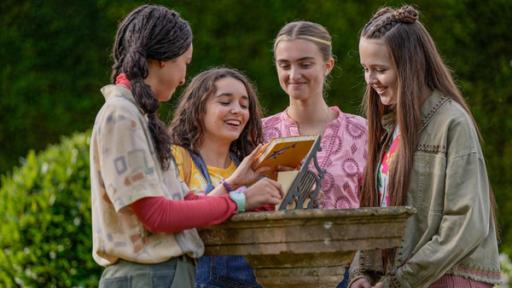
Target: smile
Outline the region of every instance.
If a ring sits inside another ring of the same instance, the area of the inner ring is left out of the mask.
[[[384,94],[384,93],[386,90],[386,88],[373,86],[371,87],[380,95]]]
[[[241,125],[243,123],[239,120],[236,120],[233,119],[229,120],[223,121],[227,124],[231,126],[237,127]]]

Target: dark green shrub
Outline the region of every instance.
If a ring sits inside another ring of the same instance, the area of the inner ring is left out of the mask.
[[[95,286],[102,269],[92,260],[89,164],[89,132],[63,139],[59,145],[52,146],[37,154],[31,150],[21,167],[15,168],[11,175],[3,177],[0,192],[0,264],[0,286],[47,287]]]

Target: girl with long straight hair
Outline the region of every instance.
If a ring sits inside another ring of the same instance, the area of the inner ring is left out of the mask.
[[[399,9],[385,8],[379,10],[362,29],[359,45],[360,60],[367,85],[363,101],[369,126],[368,161],[360,205],[365,207],[410,205],[418,210],[407,223],[400,248],[381,251],[359,251],[352,264],[350,288],[375,287],[491,287],[500,281],[496,227],[493,196],[488,179],[476,124],[466,103],[439,54],[433,40],[418,18],[419,12],[411,6],[404,6]]]

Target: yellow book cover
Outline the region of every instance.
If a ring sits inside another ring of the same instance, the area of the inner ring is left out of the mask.
[[[255,162],[254,168],[265,167],[270,167],[274,170],[280,165],[294,168],[298,168],[303,160],[307,155],[318,136],[297,136],[293,137],[273,138],[265,147]]]

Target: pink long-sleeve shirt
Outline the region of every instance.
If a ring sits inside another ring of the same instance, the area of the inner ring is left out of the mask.
[[[337,107],[330,107],[331,111],[335,112],[337,117],[329,123],[327,125],[322,135],[321,145],[321,151],[317,152],[317,157],[320,167],[325,170],[325,174],[321,184],[321,189],[324,193],[323,203],[320,203],[320,207],[328,209],[341,208],[359,208],[359,203],[360,189],[362,185],[364,170],[366,165],[367,151],[367,121],[363,118],[359,116],[344,113]],[[277,137],[300,136],[299,127],[296,121],[289,117],[286,110],[277,114],[267,117],[262,120],[265,140],[267,142]]]

